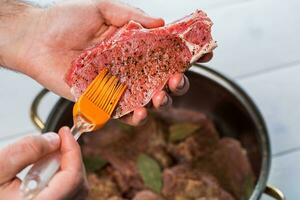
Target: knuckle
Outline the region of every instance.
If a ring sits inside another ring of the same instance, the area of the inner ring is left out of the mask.
[[[26,151],[32,153],[32,155],[39,155],[45,153],[45,149],[41,143],[36,136],[27,136],[20,144],[17,148],[19,148],[19,151]]]
[[[26,147],[27,148],[24,140],[23,140],[19,142],[14,144],[9,144],[11,145],[7,146],[4,152],[5,155],[4,156],[8,158],[14,158],[18,156],[18,155],[22,155],[23,152],[26,151]]]

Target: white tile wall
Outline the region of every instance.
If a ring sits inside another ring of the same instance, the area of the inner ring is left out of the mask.
[[[299,34],[300,36],[299,15],[300,1],[296,0],[288,0],[284,3],[280,0],[256,0],[241,4],[237,4],[223,9],[217,9],[210,12],[215,23],[214,31],[216,39],[219,41],[219,47],[216,51],[215,57],[211,64],[218,70],[235,77],[259,72],[271,68],[282,67],[289,63],[300,62],[300,53],[298,49],[300,43]]]
[[[21,74],[3,69],[0,69],[0,88],[1,98],[0,102],[1,106],[0,119],[1,128],[0,133],[0,138],[7,137],[16,134],[22,133],[31,132],[35,130],[35,128],[32,124],[29,117],[30,109],[31,104],[34,98],[37,94],[42,88],[39,84],[27,77]],[[53,106],[53,104],[57,98],[55,95],[49,95],[41,105],[40,113],[44,120],[48,113]]]
[[[299,17],[300,1],[296,0],[288,0],[284,3],[280,0],[241,0],[237,1],[233,0],[177,0],[173,1],[169,0],[152,0],[150,4],[148,1],[126,0],[128,2],[143,9],[151,15],[163,17],[168,22],[178,19],[192,12],[198,8],[205,10],[214,22],[213,31],[214,38],[218,41],[219,46],[215,51],[215,56],[210,65],[214,68],[231,76],[235,77],[253,73],[276,67],[284,66],[286,63],[300,62],[300,51],[297,49],[300,45],[300,41],[298,37],[300,34]]]
[[[272,144],[272,149],[274,154],[298,147],[300,147],[300,108],[299,104],[300,100],[300,95],[299,91],[300,87],[300,64],[291,67],[282,69],[259,75],[258,75],[240,80],[239,83],[243,86],[259,107],[263,114],[269,130]]]
[[[300,152],[298,151],[282,156],[273,158],[273,161],[271,169],[271,173],[269,179],[269,184],[275,186],[281,190],[285,195],[287,200],[295,200],[299,199],[300,195],[299,184],[298,185],[299,180],[300,158]],[[264,196],[263,200],[273,200],[273,198],[268,198]]]

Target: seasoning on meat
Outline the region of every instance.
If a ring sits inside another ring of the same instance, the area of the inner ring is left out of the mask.
[[[71,92],[77,99],[97,75],[103,68],[108,68],[110,72],[118,77],[121,82],[127,84],[127,90],[121,99],[113,116],[118,118],[132,111],[136,108],[146,105],[151,99],[155,91],[162,89],[171,75],[179,72],[181,73],[188,69],[189,66],[203,55],[212,51],[216,46],[216,42],[212,39],[211,32],[212,22],[203,11],[197,10],[196,12],[178,21],[160,28],[147,29],[137,22],[131,21],[126,25],[118,30],[114,35],[107,39],[86,50],[77,58],[73,62],[66,76],[66,81],[71,88]]]

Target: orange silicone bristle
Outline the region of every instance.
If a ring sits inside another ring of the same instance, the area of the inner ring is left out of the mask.
[[[112,114],[119,100],[126,89],[126,85],[120,83],[117,77],[110,74],[107,69],[103,69],[92,82],[81,96],[76,103],[74,107],[73,112],[74,117],[79,116],[84,117],[89,123],[94,124],[96,128],[104,125],[108,120]]]
[[[96,78],[95,78],[86,91],[86,97],[98,107],[110,115],[111,115],[120,97],[123,93],[126,88],[125,84],[121,84],[116,76],[113,76],[109,74],[107,69],[103,69]]]

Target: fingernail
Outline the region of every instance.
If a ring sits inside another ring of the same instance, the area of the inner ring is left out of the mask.
[[[143,125],[148,121],[148,117],[145,117],[145,118],[141,120],[138,124],[138,126],[142,126]]]
[[[65,126],[61,128],[63,132],[69,132],[70,130],[70,128],[66,126]]]
[[[177,89],[182,89],[183,88],[185,83],[185,79],[183,75],[182,78],[180,82],[177,87]]]
[[[169,99],[167,95],[166,94],[160,106],[162,107],[168,104],[168,101]]]
[[[58,135],[59,134],[57,134],[53,132],[48,132],[50,133],[46,133],[41,136],[47,140],[47,141],[53,145],[58,145],[60,141],[60,139]]]

